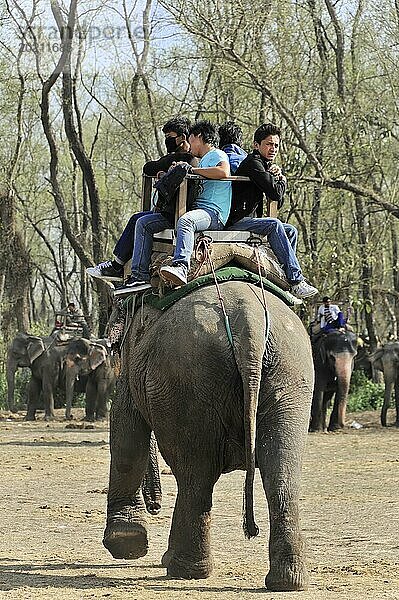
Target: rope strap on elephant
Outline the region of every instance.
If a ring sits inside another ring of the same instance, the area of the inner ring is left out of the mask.
[[[242,281],[260,286],[261,282],[265,290],[269,291],[279,298],[289,306],[298,305],[298,301],[293,295],[274,284],[267,279],[249,271],[236,267],[225,267],[215,271],[215,276],[211,273],[200,277],[179,288],[168,293],[161,298],[153,294],[146,294],[144,298],[144,302],[155,308],[163,311],[169,308],[175,303],[195,290],[201,287],[215,284],[215,277],[217,281],[219,283],[230,281]]]

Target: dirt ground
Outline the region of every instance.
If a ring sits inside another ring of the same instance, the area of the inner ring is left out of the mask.
[[[258,538],[247,542],[242,534],[241,517],[243,473],[238,472],[223,476],[216,486],[214,497],[212,540],[215,563],[214,573],[208,580],[190,581],[168,579],[159,561],[166,548],[171,514],[176,492],[174,479],[163,465],[162,483],[164,496],[163,509],[159,516],[150,518],[150,549],[147,556],[136,561],[116,561],[108,554],[101,542],[104,523],[109,459],[108,426],[98,425],[91,429],[67,428],[59,410],[56,422],[24,423],[21,414],[10,420],[5,413],[0,416],[0,487],[0,599],[22,600],[110,598],[114,600],[137,600],[198,598],[202,600],[253,599],[282,600],[298,597],[302,600],[370,600],[399,599],[399,430],[393,427],[383,430],[378,423],[378,412],[348,414],[348,424],[355,420],[364,425],[360,430],[349,428],[340,434],[309,434],[304,467],[301,500],[302,525],[308,541],[308,560],[311,582],[309,591],[298,594],[268,592],[264,587],[264,577],[267,571],[268,521],[264,495],[258,478],[256,484],[256,516],[261,532]]]

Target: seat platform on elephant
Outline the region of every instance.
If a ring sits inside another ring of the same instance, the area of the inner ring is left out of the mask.
[[[283,271],[269,245],[266,237],[262,239],[262,243],[256,252],[251,242],[255,239],[261,239],[248,231],[230,230],[204,231],[195,234],[195,248],[202,239],[207,239],[210,244],[209,254],[212,260],[212,267],[209,260],[201,262],[197,260],[196,252],[194,250],[191,260],[192,265],[188,280],[208,274],[213,268],[217,269],[231,264],[242,267],[254,273],[260,272],[280,288],[287,290],[290,286]],[[176,234],[175,229],[170,228],[154,234],[152,262],[153,271],[157,271],[163,264],[170,264],[176,246]],[[187,197],[188,181],[193,180],[201,180],[205,178],[195,175],[187,175],[180,186],[175,211],[175,226],[180,216],[187,212]],[[143,174],[142,199],[142,210],[149,210],[154,207],[153,178]],[[266,216],[277,216],[277,202],[266,200]],[[231,181],[233,185],[243,181],[249,181],[248,177],[231,176],[219,181]],[[127,276],[130,272],[130,261],[124,269]],[[156,288],[157,282],[153,280],[152,282]]]

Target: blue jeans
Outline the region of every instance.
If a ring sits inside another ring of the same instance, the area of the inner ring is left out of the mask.
[[[132,257],[133,251],[134,240],[136,221],[141,217],[152,213],[152,211],[145,211],[143,212],[135,213],[129,220],[118,241],[115,247],[113,252],[114,256],[118,258],[124,265]]]
[[[158,233],[166,229],[171,228],[170,222],[160,213],[152,213],[152,212],[138,218],[135,226],[134,243],[132,259],[132,274],[135,279],[142,281],[150,281],[150,276],[149,269],[151,258],[153,239],[153,234]]]
[[[216,212],[210,209],[194,209],[186,213],[180,217],[177,223],[176,234],[176,247],[173,259],[173,263],[183,263],[189,270],[190,264],[190,258],[194,248],[194,233],[198,231],[211,230],[222,230],[224,226]]]
[[[297,237],[297,230],[292,225],[284,224],[278,219],[269,217],[265,218],[257,218],[245,217],[228,228],[230,230],[245,231],[249,231],[260,236],[267,236],[270,246],[279,262],[282,266],[288,281],[292,284],[299,283],[303,278],[302,272],[295,253]]]
[[[322,329],[322,331],[327,332],[334,329],[339,328],[341,328],[345,326],[345,319],[343,313],[340,311],[338,314],[337,319],[335,320],[331,323],[327,323]]]

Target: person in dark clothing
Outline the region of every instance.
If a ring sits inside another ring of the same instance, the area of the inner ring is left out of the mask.
[[[260,126],[254,133],[254,151],[242,161],[235,172],[235,176],[245,176],[250,178],[251,182],[235,182],[233,189],[232,209],[227,224],[227,228],[233,230],[249,231],[262,237],[267,236],[270,246],[280,263],[291,286],[291,292],[299,298],[306,298],[317,294],[318,290],[305,281],[300,266],[296,257],[296,245],[297,233],[294,227],[288,224],[289,232],[287,237],[286,226],[279,219],[270,217],[262,218],[264,194],[269,199],[277,201],[279,208],[283,205],[287,185],[287,181],[280,167],[273,163],[279,150],[281,133],[279,127],[269,123]],[[294,243],[290,243],[290,236],[294,238]],[[256,217],[251,216],[255,212]]]
[[[190,146],[187,140],[191,124],[189,120],[183,117],[175,117],[166,122],[161,131],[165,134],[165,144],[167,151],[166,155],[157,160],[147,162],[143,168],[143,173],[148,176],[156,177],[168,171],[172,164],[179,161],[183,161],[195,166],[197,161],[190,151]],[[144,215],[150,214],[154,211],[142,211],[132,215],[120,237],[113,251],[114,259],[110,261],[106,261],[99,264],[94,267],[87,268],[86,271],[90,276],[107,281],[122,282],[123,278],[124,266],[132,256],[134,247],[134,236],[137,220]],[[170,223],[170,227],[173,227],[174,213],[163,214]]]

